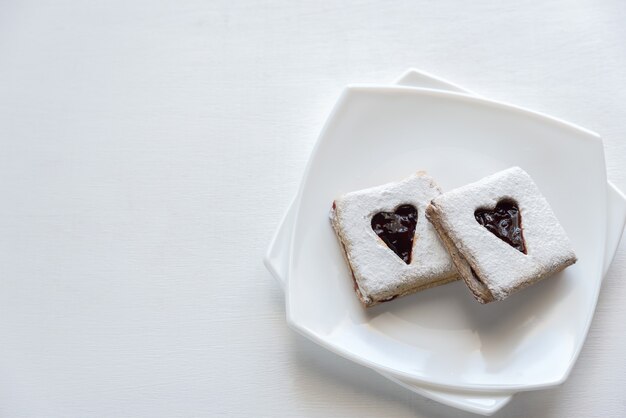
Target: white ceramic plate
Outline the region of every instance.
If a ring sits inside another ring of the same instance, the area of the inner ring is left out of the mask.
[[[347,87],[329,119],[314,150],[302,183],[293,234],[287,301],[288,320],[293,327],[320,344],[359,363],[418,382],[450,388],[494,392],[510,392],[558,385],[565,379],[580,350],[594,310],[602,275],[606,224],[606,182],[602,143],[595,133],[535,113],[483,99],[441,91],[381,86]],[[445,189],[450,189],[516,164],[528,171],[549,201],[573,242],[580,260],[574,267],[503,302],[484,306],[476,304],[461,282],[423,292],[365,311],[354,296],[348,271],[327,218],[329,206],[338,194],[401,178],[418,169],[427,169]]]
[[[468,393],[420,387],[418,383],[414,383],[407,380],[382,373],[386,377],[413,391],[445,404],[469,411],[486,415],[492,414],[506,404],[511,398],[511,394],[486,394]],[[282,284],[286,279],[288,266],[290,234],[294,215],[294,205],[291,205],[276,232],[264,261],[268,268]],[[623,196],[614,186],[610,185],[609,194],[608,221],[607,252],[605,260],[605,268],[607,270],[620,238],[626,214],[626,204]],[[408,70],[396,83],[404,85],[421,86],[445,90],[470,93],[467,90],[426,73],[415,70]]]

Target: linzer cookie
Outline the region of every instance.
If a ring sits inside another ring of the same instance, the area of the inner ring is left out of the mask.
[[[546,200],[528,174],[518,167],[513,167],[434,198],[426,210],[426,214],[450,253],[459,273],[477,300],[483,303],[504,299],[515,292],[560,271],[576,262],[576,257],[567,236]]]
[[[401,181],[350,193],[336,199],[330,214],[332,225],[343,247],[345,257],[351,270],[357,295],[363,304],[368,307],[414,292],[449,282],[458,278],[452,260],[425,215],[425,209],[431,199],[442,193],[433,180],[422,172]]]

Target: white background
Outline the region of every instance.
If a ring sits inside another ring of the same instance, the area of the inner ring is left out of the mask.
[[[595,130],[604,137],[609,179],[626,191],[626,5],[621,1],[586,1],[355,2],[349,6],[327,1],[115,1],[0,1],[0,417],[383,417],[462,417],[471,415],[440,405],[398,387],[373,372],[328,353],[288,329],[284,319],[283,295],[260,261],[274,229],[294,193],[319,130],[343,85],[352,82],[391,82],[410,66],[441,76],[484,95],[542,111]],[[626,417],[626,245],[622,244],[602,291],[588,339],[570,379],[560,388],[518,395],[497,417]]]

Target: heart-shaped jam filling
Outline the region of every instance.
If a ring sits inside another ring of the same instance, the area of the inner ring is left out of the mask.
[[[479,209],[475,211],[475,218],[479,223],[496,236],[521,252],[526,254],[526,249],[522,229],[521,215],[517,203],[509,199],[505,199],[498,202],[494,209]]]
[[[417,211],[415,207],[407,204],[403,205],[397,207],[394,212],[380,212],[373,216],[371,224],[373,230],[393,252],[399,256],[406,264],[410,264],[413,242],[417,221]]]

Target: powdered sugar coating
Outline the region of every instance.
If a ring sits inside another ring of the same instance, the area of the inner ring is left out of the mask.
[[[448,282],[456,277],[456,271],[451,259],[425,215],[425,209],[431,199],[442,194],[433,179],[423,173],[418,173],[401,181],[350,193],[336,199],[331,216],[331,220],[337,234],[344,247],[345,253],[351,268],[360,298],[368,306],[408,293]],[[411,262],[409,266],[389,248],[376,234],[371,226],[371,220],[375,213],[392,211],[402,204],[412,204],[417,210],[417,221],[413,243]]]
[[[496,300],[502,300],[513,292],[552,274],[575,262],[576,257],[566,234],[546,200],[528,174],[519,167],[514,167],[484,178],[479,181],[453,190],[433,199],[432,204],[437,210],[441,227],[446,233],[464,259],[469,263]],[[504,199],[512,199],[519,206],[523,233],[527,254],[522,253],[490,232],[476,221],[474,213],[479,208],[493,209],[499,201]]]

